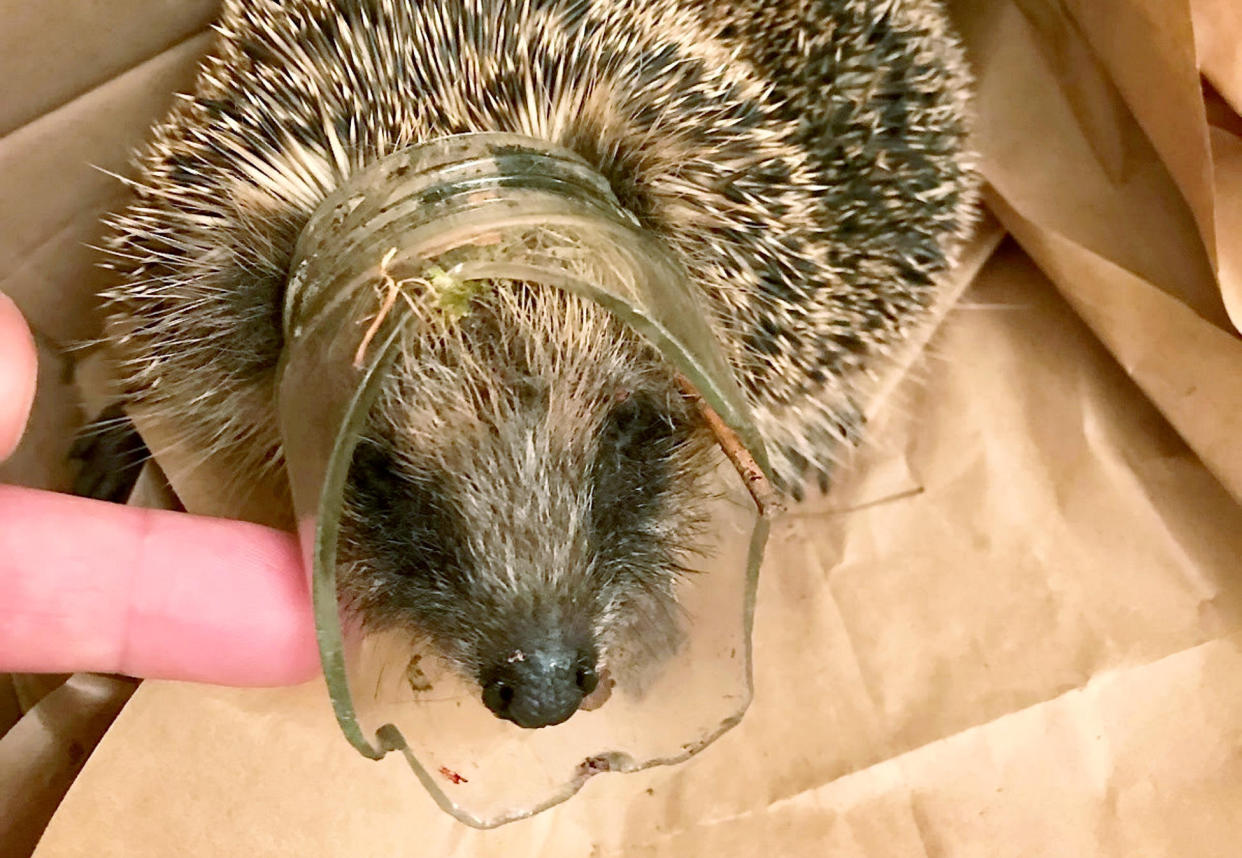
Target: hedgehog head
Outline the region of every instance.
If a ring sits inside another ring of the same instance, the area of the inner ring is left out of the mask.
[[[671,642],[677,634],[674,586],[695,551],[708,442],[659,354],[594,303],[550,287],[495,283],[459,320],[416,323],[371,414],[368,432],[356,451],[349,476],[340,579],[345,603],[371,628],[403,628],[427,639],[481,689],[483,701],[496,714],[526,728],[552,725],[568,718],[595,686],[601,668],[621,649]]]

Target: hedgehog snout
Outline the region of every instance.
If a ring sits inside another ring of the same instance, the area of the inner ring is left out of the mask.
[[[594,691],[598,683],[597,663],[598,657],[593,647],[574,643],[563,638],[550,638],[514,648],[505,653],[500,662],[481,672],[482,698],[484,703],[497,717],[508,720],[524,728],[551,726],[564,722],[576,712],[585,696]]]

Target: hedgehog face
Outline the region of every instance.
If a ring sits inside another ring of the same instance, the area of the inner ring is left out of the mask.
[[[449,336],[411,345],[371,415],[371,433],[357,448],[350,472],[340,574],[343,598],[371,628],[400,627],[425,637],[480,686],[483,701],[494,713],[524,727],[550,726],[571,716],[617,648],[669,640],[676,634],[675,583],[693,546],[705,447],[704,434],[658,358],[598,308],[572,296],[519,290],[493,296]]]

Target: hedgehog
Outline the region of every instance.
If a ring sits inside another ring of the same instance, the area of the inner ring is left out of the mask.
[[[155,416],[198,456],[226,464],[240,491],[288,492],[275,403],[283,297],[297,237],[322,200],[369,163],[421,142],[472,132],[510,132],[572,150],[604,178],[618,201],[681,265],[705,307],[769,452],[773,482],[796,499],[810,482],[825,487],[839,453],[859,437],[865,391],[936,300],[975,218],[977,183],[968,146],[970,78],[961,48],[934,0],[225,0],[214,46],[191,93],[181,96],[137,160],[132,203],[111,219],[108,248],[117,283],[103,296],[121,406],[130,414]],[[471,682],[495,715],[528,729],[561,723],[577,711],[626,635],[657,638],[677,620],[676,585],[693,564],[713,441],[662,355],[600,306],[564,290],[508,281],[492,284],[453,325],[410,334],[384,381],[349,470],[338,573],[340,600],[367,628],[397,630],[428,640]]]

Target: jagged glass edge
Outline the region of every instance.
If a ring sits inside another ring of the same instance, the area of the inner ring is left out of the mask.
[[[401,327],[397,323],[376,348],[347,407],[326,468],[317,511],[311,586],[316,635],[325,680],[337,723],[350,744],[364,756],[377,761],[391,751],[399,751],[436,804],[460,822],[474,828],[489,829],[534,815],[572,798],[596,772],[569,778],[563,789],[533,807],[491,819],[481,819],[454,803],[409,747],[401,731],[390,722],[375,729],[376,745],[367,739],[359,722],[348,683],[336,585],[336,555],[343,495],[349,467],[367,415],[379,391],[383,370],[393,359]],[[728,390],[694,359],[690,350],[657,322],[625,299],[573,278],[551,276],[544,270],[533,270],[532,279],[567,290],[595,301],[650,341],[673,366],[685,375],[704,399],[749,446],[748,450],[766,472],[766,452],[754,426],[732,406],[722,389]],[[737,711],[681,754],[642,761],[622,752],[602,752],[594,758],[608,760],[608,771],[630,772],[683,762],[703,750],[742,720],[753,698],[752,632],[758,576],[770,528],[770,516],[757,514],[748,550],[743,612],[745,695]],[[513,277],[514,266],[507,266],[508,276]]]

